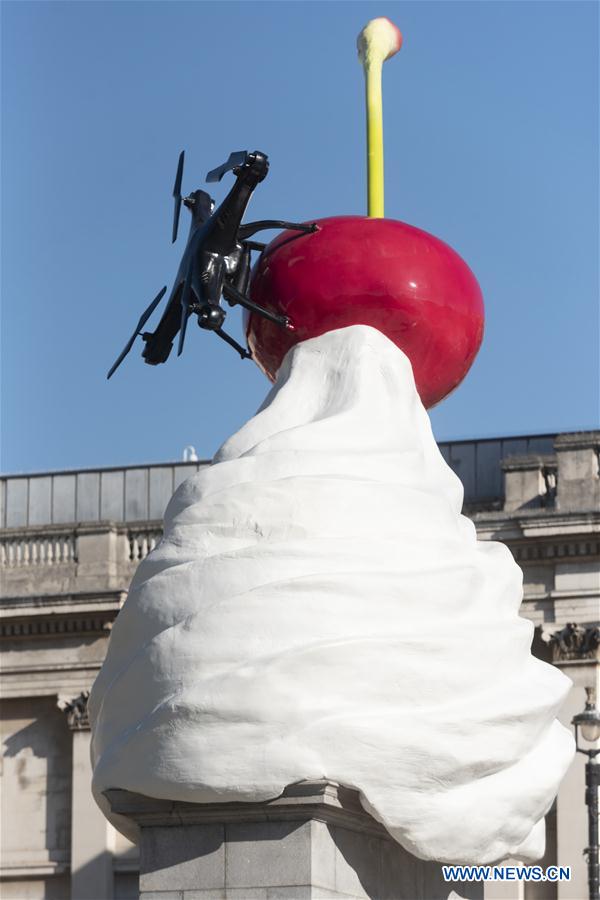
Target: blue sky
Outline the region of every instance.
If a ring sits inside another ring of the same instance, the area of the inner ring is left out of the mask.
[[[269,386],[262,374],[210,335],[190,328],[184,356],[157,367],[143,365],[137,345],[110,383],[104,378],[144,308],[175,272],[183,244],[170,245],[171,191],[178,151],[187,149],[184,190],[202,187],[205,173],[237,149],[262,149],[270,155],[271,174],[256,192],[248,216],[304,219],[366,212],[362,73],[356,58],[355,39],[362,26],[373,16],[388,15],[404,33],[404,49],[384,67],[386,215],[428,230],[453,246],[476,272],[486,303],[486,335],[478,358],[463,386],[431,413],[437,439],[535,433],[597,427],[599,402],[598,257],[598,6],[593,2],[317,2],[250,2],[5,2],[2,7],[3,74],[2,213],[2,471],[15,472],[178,459],[188,443],[206,458],[258,408]],[[240,337],[238,313],[232,310],[227,325]],[[212,192],[218,201],[229,187],[223,183]]]

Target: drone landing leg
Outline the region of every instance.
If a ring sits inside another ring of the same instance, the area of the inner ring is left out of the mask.
[[[218,336],[235,349],[240,355],[242,359],[248,358],[252,358],[252,354],[243,348],[238,342],[225,332],[221,328],[214,331]]]
[[[232,305],[239,304],[250,312],[254,312],[275,323],[284,327],[289,328],[291,323],[288,317],[275,314],[259,306],[242,294],[232,285],[226,284],[223,288],[223,293],[228,302]]]
[[[243,246],[248,248],[251,250],[261,251],[265,249],[267,245],[266,243],[253,241],[244,240],[242,242]]]

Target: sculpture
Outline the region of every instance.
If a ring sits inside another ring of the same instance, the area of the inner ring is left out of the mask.
[[[543,820],[573,754],[573,737],[554,717],[570,685],[564,674],[530,655],[533,625],[517,616],[522,596],[522,574],[505,545],[477,541],[474,525],[461,514],[462,486],[439,453],[406,356],[377,329],[355,325],[300,343],[290,350],[262,410],[224,444],[211,464],[180,485],[166,510],[163,540],[139,566],[126,602],[113,627],[108,653],[88,704],[93,728],[94,790],[101,805],[105,788],[118,787],[155,797],[199,802],[256,801],[276,797],[293,781],[323,778],[359,789],[364,807],[414,856],[448,862],[487,863],[512,854],[533,860],[543,853]]]
[[[409,851],[422,859],[485,864],[511,855],[534,860],[544,853],[544,818],[574,753],[572,736],[554,717],[570,685],[568,678],[531,656],[532,624],[518,617],[523,577],[505,545],[477,541],[474,525],[461,515],[462,487],[439,453],[424,406],[440,399],[464,377],[481,341],[483,317],[479,287],[464,263],[451,257],[448,272],[461,271],[470,293],[464,316],[459,308],[449,340],[462,328],[467,335],[457,367],[433,384],[438,354],[426,370],[422,358],[435,347],[410,342],[372,327],[357,308],[355,321],[330,319],[314,334],[299,331],[300,342],[286,341],[285,282],[275,301],[260,290],[279,255],[291,270],[290,240],[298,260],[319,254],[329,225],[317,223],[316,233],[278,238],[265,252],[254,276],[252,302],[243,302],[222,273],[223,295],[250,310],[248,330],[254,355],[264,360],[268,342],[256,322],[275,322],[274,386],[259,412],[221,447],[211,464],[180,485],[166,510],[163,540],[141,563],[111,635],[107,658],[90,697],[95,795],[109,816],[102,792],[117,787],[159,798],[197,802],[258,801],[276,797],[292,782],[325,778],[359,790],[363,805]],[[384,219],[380,117],[370,109],[369,226],[398,233],[398,224]],[[359,43],[365,61],[379,61],[367,78],[367,101],[379,103],[376,80],[384,54],[399,47],[399,31],[376,23]],[[181,327],[180,348],[189,311],[190,275],[180,301],[174,292],[161,324],[167,344]],[[225,164],[255,174],[264,155]],[[355,261],[324,251],[323,265],[341,268]],[[311,306],[310,278],[291,318]],[[247,240],[249,227],[238,223],[230,239]],[[218,318],[219,296],[214,294],[208,315]],[[177,223],[181,165],[175,185]],[[314,226],[295,225],[296,231],[315,231]],[[344,225],[331,219],[331,234]],[[114,823],[131,835],[127,821]],[[365,247],[353,243],[358,258]]]

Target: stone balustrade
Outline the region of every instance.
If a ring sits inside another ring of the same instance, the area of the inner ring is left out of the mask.
[[[6,529],[0,533],[0,570],[2,574],[0,590],[0,597],[45,596],[67,592],[103,590],[126,590],[136,566],[159,542],[162,532],[162,521],[152,521],[145,523],[117,523],[111,522],[81,523],[67,528],[47,525],[43,530],[40,526]]]
[[[158,543],[162,534],[162,530],[159,526],[154,528],[150,527],[142,530],[129,530],[129,559],[136,562],[140,561],[148,555]]]
[[[76,536],[72,530],[54,533],[27,531],[0,537],[0,567],[6,568],[55,565],[66,563],[75,563],[77,559]]]

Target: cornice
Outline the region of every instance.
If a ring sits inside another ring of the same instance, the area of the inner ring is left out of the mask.
[[[593,509],[571,511],[558,508],[537,508],[533,509],[519,509],[511,511],[482,511],[471,514],[476,525],[480,523],[483,525],[496,524],[500,526],[508,524],[526,527],[571,528],[575,525],[596,525],[600,528],[600,510]]]
[[[470,516],[481,539],[490,539],[502,541],[510,546],[519,542],[547,541],[548,543],[565,544],[588,540],[593,536],[600,536],[600,511],[569,512],[558,510],[541,512],[537,510],[517,510],[511,513],[489,512],[480,512]]]
[[[580,589],[574,590],[547,590],[528,593],[524,592],[522,604],[526,607],[537,604],[534,608],[539,608],[540,603],[554,603],[556,610],[556,620],[551,627],[558,627],[558,623],[566,621],[564,615],[560,612],[562,607],[568,608],[573,602],[580,606],[585,605],[589,610],[591,614],[600,609],[600,589]],[[595,618],[590,614],[590,620]]]
[[[0,528],[0,537],[4,540],[15,540],[13,539],[64,535],[91,534],[109,532],[113,531],[123,534],[130,532],[136,532],[162,530],[162,519],[155,519],[126,522],[106,519],[104,520],[32,525],[24,525]]]
[[[102,657],[83,663],[74,661],[64,662],[47,662],[43,664],[35,663],[31,661],[37,654],[31,653],[13,654],[13,661],[17,656],[24,658],[19,660],[19,665],[2,665],[2,677],[0,685],[0,699],[40,697],[53,698],[73,698],[83,691],[89,691],[101,668],[104,655],[99,647],[98,654]],[[53,654],[55,660],[64,658],[64,654]]]
[[[118,588],[114,589],[80,592],[60,593],[19,596],[11,596],[0,598],[0,617],[12,614],[14,610],[25,610],[30,609],[45,612],[51,607],[76,606],[83,606],[104,609],[109,605],[122,604],[128,592],[123,589]]]
[[[600,431],[595,430],[593,431],[587,431],[558,434],[554,441],[554,449],[559,452],[563,450],[600,449]]]
[[[7,639],[43,638],[59,636],[104,635],[108,633],[126,597],[126,590],[114,590],[71,594],[4,598],[0,604],[0,638]]]
[[[541,540],[506,540],[507,545],[511,551],[516,561],[520,563],[545,562],[560,560],[561,561],[573,559],[594,559],[600,557],[600,534],[598,537],[584,536],[578,540],[569,539]]]
[[[555,471],[557,468],[557,461],[555,456],[544,454],[531,454],[527,455],[508,456],[500,460],[500,467],[503,472],[524,471],[538,470],[543,468]]]
[[[0,622],[0,639],[48,638],[57,636],[106,635],[110,632],[117,611],[111,611],[101,614],[84,616],[60,615],[32,617],[18,620],[6,619]]]
[[[89,673],[92,682],[103,663],[103,659],[82,662],[48,662],[39,664],[33,663],[26,663],[22,665],[10,666],[2,666],[2,676],[13,675],[21,675],[25,674],[32,675],[41,676],[52,673],[60,673],[67,674],[76,672],[82,674]],[[87,682],[88,679],[83,679]]]
[[[180,826],[221,823],[235,824],[270,821],[319,821],[391,840],[384,827],[369,815],[360,802],[358,791],[325,781],[306,782],[291,784],[279,797],[261,802],[194,803],[151,798],[120,789],[109,789],[103,793],[113,813],[128,817],[139,826]]]
[[[70,872],[70,867],[68,861],[54,861],[48,860],[40,862],[31,862],[27,861],[3,864],[0,868],[0,881],[8,881],[24,879],[33,880],[39,878],[64,874]]]

